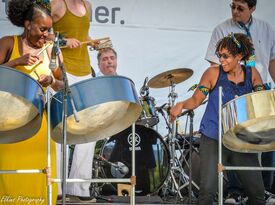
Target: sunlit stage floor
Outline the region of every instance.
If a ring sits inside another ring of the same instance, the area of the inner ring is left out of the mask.
[[[135,201],[135,205],[161,205],[174,204],[191,205],[195,204],[195,201],[192,201],[192,203],[189,203],[189,198],[187,197],[181,200],[182,201],[179,200],[175,197],[171,197],[171,198],[164,201],[161,197],[157,196],[136,196]],[[110,204],[115,205],[121,205],[130,204],[130,198],[128,197],[124,197],[112,196],[108,197],[104,196],[105,200],[104,199],[100,199],[88,201],[82,201],[78,200],[70,199],[67,198],[66,203],[66,205],[78,205],[76,204],[83,205],[92,205],[90,204],[97,205],[106,205]],[[62,201],[58,199],[57,205],[62,205]],[[275,205],[275,203],[266,203],[266,205]],[[214,203],[214,205],[217,205],[217,203]],[[224,203],[224,205],[229,205],[225,203]],[[110,200],[109,202],[106,200]],[[246,204],[241,204],[244,205]]]
[[[86,203],[87,205],[90,204],[100,205],[113,204],[117,205],[124,204],[130,204],[130,197],[108,196],[110,197],[104,196],[103,198],[89,201],[82,201],[69,198],[67,198],[66,203],[66,204],[70,205],[77,204],[85,205]],[[181,201],[175,197],[169,199],[164,201],[161,197],[157,196],[136,196],[135,199],[135,204],[137,205],[141,204],[144,205],[148,205],[159,204],[157,205],[166,204],[190,204],[188,203],[189,199],[187,198],[186,198]],[[63,201],[59,200],[58,200],[57,205],[61,205]],[[191,203],[194,204],[196,203]]]

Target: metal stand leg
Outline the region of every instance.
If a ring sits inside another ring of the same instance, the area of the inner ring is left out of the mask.
[[[135,122],[132,126],[132,169],[131,184],[132,188],[131,192],[132,191],[130,199],[131,201],[131,205],[134,205],[135,203],[135,190],[136,180],[135,169],[136,171],[135,164],[136,164],[135,161],[135,146],[136,142],[135,129]]]
[[[218,180],[219,184],[218,188],[219,192],[218,201],[219,205],[222,205],[223,203],[223,173],[222,156],[222,87],[219,87],[219,133],[218,156]]]
[[[193,196],[192,187],[193,184],[198,190],[200,188],[192,180],[192,153],[193,123],[193,119],[194,115],[193,111],[186,111],[182,116],[186,114],[190,117],[190,129],[189,127],[190,136],[189,134],[190,139],[189,144],[190,148],[189,153],[189,164],[188,166],[190,170],[189,172],[189,176],[186,174],[179,159],[176,154],[176,146],[180,152],[182,156],[184,155],[181,149],[183,149],[178,143],[177,135],[178,137],[176,122],[169,124],[167,119],[164,114],[164,112],[160,109],[159,111],[165,119],[166,124],[169,131],[168,139],[168,143],[169,151],[171,155],[170,166],[170,172],[168,178],[165,183],[163,190],[167,191],[171,191],[173,194],[177,194],[182,201],[183,197],[181,191],[184,188],[188,186],[189,198],[189,202],[191,205]],[[175,83],[171,82],[169,97],[169,105],[170,107],[174,106],[177,95],[175,92]],[[185,160],[186,164],[188,162]]]
[[[52,184],[51,177],[52,179],[51,172],[51,131],[50,112],[51,94],[51,93],[48,87],[47,90],[46,96],[47,100],[47,108],[48,112],[47,125],[47,176],[48,200],[48,205],[52,205]]]

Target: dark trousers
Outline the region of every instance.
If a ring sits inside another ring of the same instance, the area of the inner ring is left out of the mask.
[[[218,174],[217,170],[218,158],[218,141],[212,139],[203,135],[201,136],[200,153],[200,186],[199,197],[196,205],[212,205],[217,191],[218,185]],[[242,170],[238,171],[235,171],[244,187],[244,189],[249,199],[248,200],[249,205],[265,205],[264,192],[264,186],[261,171],[247,171]],[[242,153],[234,152],[228,149],[223,146],[223,165],[242,166],[259,166],[257,154],[251,153]]]
[[[271,152],[266,152],[262,153],[261,159],[262,161],[262,166],[265,167],[275,167],[275,152],[273,151]],[[263,171],[262,175],[263,175],[264,184],[265,188],[267,191],[271,191],[272,186],[273,182],[273,179],[274,171]]]

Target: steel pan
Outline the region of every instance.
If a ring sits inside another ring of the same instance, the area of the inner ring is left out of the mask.
[[[44,92],[42,88],[39,83],[28,75],[21,72],[15,69],[7,67],[0,66],[0,143],[13,143],[25,140],[33,136],[40,129],[41,125],[42,118],[44,105]]]
[[[133,82],[128,78],[121,76],[103,76],[101,77],[93,78],[82,81],[71,86],[72,97],[77,111],[80,122],[75,122],[71,103],[68,98],[68,107],[67,111],[68,115],[67,122],[67,144],[81,144],[106,138],[115,134],[125,129],[138,119],[141,112],[141,106]],[[62,143],[62,113],[63,107],[62,102],[63,96],[63,92],[59,92],[53,96],[51,103],[51,122],[53,130],[52,137],[57,143]]]
[[[223,124],[223,129],[224,133],[223,138],[223,144],[228,148],[234,151],[241,152],[263,152],[268,151],[275,150],[275,90],[264,91],[256,92],[244,95],[233,100],[229,102],[224,105],[222,110]]]

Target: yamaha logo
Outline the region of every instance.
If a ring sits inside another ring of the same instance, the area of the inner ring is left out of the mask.
[[[139,135],[137,134],[139,133],[135,133],[135,150],[141,150],[141,147],[139,146],[141,142],[141,139]],[[129,145],[130,145],[129,149],[130,151],[132,150],[133,140],[132,133],[128,135],[127,140]]]

